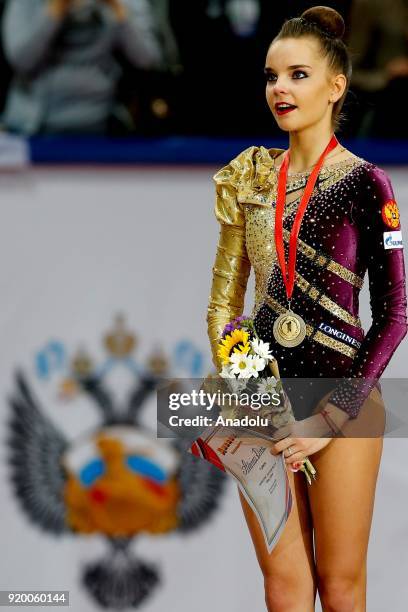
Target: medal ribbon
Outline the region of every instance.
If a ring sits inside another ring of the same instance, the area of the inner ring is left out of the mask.
[[[338,140],[334,134],[323,152],[309,177],[297,211],[293,225],[290,234],[289,249],[288,272],[286,269],[283,235],[283,216],[286,197],[287,175],[290,158],[290,151],[288,150],[285,155],[279,171],[277,195],[275,219],[275,239],[277,255],[285,286],[288,300],[290,300],[293,292],[295,277],[295,271],[297,248],[297,240],[302,220],[312,193],[319,173],[325,157],[337,146]]]

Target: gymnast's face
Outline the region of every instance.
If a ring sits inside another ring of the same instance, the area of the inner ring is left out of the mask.
[[[315,38],[310,36],[304,36],[300,38],[287,38],[278,40],[272,43],[268,51],[265,64],[266,88],[266,97],[268,105],[279,127],[284,131],[297,132],[321,123],[326,123],[331,128],[333,105],[342,95],[346,86],[346,77],[342,75],[335,75],[329,68],[327,60],[322,54],[319,41]]]

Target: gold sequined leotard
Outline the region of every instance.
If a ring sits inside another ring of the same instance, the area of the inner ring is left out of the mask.
[[[215,174],[216,192],[215,214],[221,229],[214,267],[207,319],[214,364],[219,372],[221,365],[217,353],[217,343],[226,323],[242,314],[246,289],[251,266],[255,273],[255,301],[251,312],[259,337],[269,342],[283,377],[338,377],[350,380],[354,377],[365,379],[368,383],[357,386],[345,381],[335,387],[329,400],[355,418],[374,383],[381,375],[396,348],[407,332],[407,303],[401,229],[398,209],[389,178],[383,170],[359,157],[353,156],[335,164],[323,166],[302,222],[298,240],[295,285],[292,300],[292,309],[302,316],[307,326],[306,338],[299,347],[287,348],[276,343],[272,333],[273,324],[278,315],[286,309],[286,294],[274,243],[274,223],[277,181],[277,170],[274,160],[283,150],[252,146],[245,150]],[[307,180],[307,172],[289,176],[284,217],[285,256],[287,262],[289,233]],[[368,273],[373,324],[365,335],[359,316],[359,296],[366,270]]]

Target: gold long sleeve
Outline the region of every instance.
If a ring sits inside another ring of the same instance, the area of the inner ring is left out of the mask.
[[[214,265],[212,269],[212,282],[207,313],[208,335],[211,345],[213,362],[218,372],[222,369],[222,362],[217,355],[218,343],[224,327],[230,321],[243,313],[245,296],[251,264],[248,258],[245,241],[245,218],[236,196],[236,182],[242,170],[239,157],[222,169],[214,176],[216,187],[215,215],[220,223],[220,232]]]

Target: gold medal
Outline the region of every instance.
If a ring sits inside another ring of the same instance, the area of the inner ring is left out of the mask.
[[[289,310],[287,312],[280,315],[275,321],[273,327],[273,334],[277,342],[283,346],[288,347],[292,347],[297,346],[302,343],[306,335],[306,325],[302,317],[296,314],[293,311]]]

